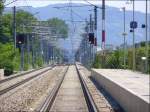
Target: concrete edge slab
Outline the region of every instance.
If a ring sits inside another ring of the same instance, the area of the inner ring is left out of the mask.
[[[125,111],[130,112],[149,112],[150,108],[150,103],[147,102],[142,99],[137,95],[123,87],[122,87],[118,84],[109,79],[110,78],[105,77],[102,75],[93,70],[92,71],[92,76],[95,81],[110,94],[122,107]]]

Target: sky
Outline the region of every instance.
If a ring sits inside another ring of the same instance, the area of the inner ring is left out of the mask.
[[[27,6],[38,7],[42,7],[52,4],[64,3],[68,3],[71,1],[69,0],[16,0],[17,1],[16,2],[9,5],[7,5],[7,7],[11,7],[15,5],[18,6]],[[106,5],[119,8],[124,7],[126,7],[126,10],[132,10],[132,3],[126,0],[106,0]],[[141,0],[136,0],[135,3],[135,10],[138,11],[145,13],[145,1],[143,0],[139,1]],[[82,3],[87,4],[91,3],[97,5],[101,5],[101,0],[72,0],[72,3]],[[5,5],[11,3],[13,1],[15,1],[15,0],[6,0]],[[150,1],[148,0],[148,9],[150,9]],[[150,14],[150,10],[148,10],[149,12]]]

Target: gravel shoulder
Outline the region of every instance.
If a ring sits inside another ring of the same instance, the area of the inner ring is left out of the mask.
[[[5,112],[28,111],[34,111],[35,109],[40,103],[46,97],[48,93],[54,86],[56,84],[59,77],[62,76],[63,73],[66,68],[67,67],[57,66],[59,67],[55,67],[51,70],[36,78],[35,79],[28,82],[23,85],[22,85],[7,93],[1,96],[0,97],[0,111]]]
[[[90,71],[84,67],[79,63],[77,63],[77,66],[79,70],[79,72],[83,78],[89,90],[91,97],[92,97],[95,104],[98,110],[98,111],[103,112],[123,112],[123,111],[120,107],[116,102],[117,101],[114,101],[110,95],[109,97],[109,94],[100,87],[98,87],[98,86],[91,78],[91,71]]]
[[[10,87],[10,86],[22,81],[32,76],[34,76],[41,72],[51,68],[52,67],[48,67],[41,69],[30,73],[25,75],[20,76],[13,79],[7,81],[0,84],[0,91],[6,88]]]

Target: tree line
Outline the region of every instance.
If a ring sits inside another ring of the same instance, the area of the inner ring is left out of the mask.
[[[3,13],[4,6],[2,1],[1,3],[0,1],[0,69],[4,69],[5,75],[10,75],[20,70],[20,64],[21,60],[20,55],[20,51],[18,47],[14,52],[13,25],[13,14],[8,12],[7,13]],[[30,41],[30,55],[26,54],[28,50],[26,46],[24,49],[24,70],[27,70],[31,68],[31,66],[35,68],[38,67],[40,67],[44,65],[43,59],[46,59],[42,57],[46,54],[41,54],[41,51],[39,50],[41,46],[41,40],[37,39],[39,38],[35,38],[31,40]],[[34,15],[29,12],[22,10],[17,10],[16,13],[16,30],[17,34],[23,33],[24,31],[22,30],[24,30],[22,26],[23,23],[26,24],[30,23],[32,21],[38,21],[38,20]],[[68,34],[68,28],[67,24],[63,20],[56,18],[50,18],[52,19],[48,19],[47,21],[51,27],[55,27],[57,33],[64,35],[59,38],[67,38]],[[56,51],[54,55],[61,55],[60,53],[60,49],[55,47],[52,49]],[[32,60],[30,59],[33,58],[34,55],[34,58],[33,63],[28,63],[28,60]],[[47,46],[48,47],[43,50],[49,49],[51,48],[47,45]],[[31,41],[34,41],[34,43],[31,43]],[[43,44],[45,42],[44,40]],[[49,60],[44,60],[47,61]],[[32,30],[31,28],[30,30]],[[33,51],[34,49],[34,53]]]
[[[122,69],[127,68],[125,69],[130,69],[132,70],[133,65],[132,61],[133,63],[133,55],[132,50],[133,50],[132,48],[128,48],[128,50],[127,48],[125,52],[126,54],[126,60],[125,58],[126,62],[126,66],[124,66],[124,50],[122,49],[117,49],[113,51],[107,51],[104,56],[100,53],[96,55],[95,60],[93,64],[93,67],[96,68],[103,68],[118,69]],[[136,57],[135,55],[136,59],[135,58],[136,62],[136,70],[142,72],[146,73],[150,73],[150,53],[148,56],[148,69],[147,71],[145,70],[146,66],[146,60],[143,60],[142,57],[146,57],[146,51],[145,53],[146,49],[145,42],[139,42],[140,46],[138,48],[137,46],[135,50],[136,52]],[[149,46],[148,52],[150,52],[150,48]],[[149,45],[150,47],[150,42]]]

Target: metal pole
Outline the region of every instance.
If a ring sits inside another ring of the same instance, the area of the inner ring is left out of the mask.
[[[2,35],[1,36],[2,32],[2,19],[3,9],[3,5],[0,9],[0,39]],[[1,6],[2,5],[4,4],[0,2]]]
[[[52,45],[52,62],[54,65],[54,49]]]
[[[136,62],[135,61],[135,29],[133,27],[133,71],[135,71],[136,67],[135,66]],[[135,1],[133,0],[133,21],[135,21],[135,13],[134,15],[135,9]]]
[[[22,60],[23,58],[22,63],[22,69],[24,72],[24,44],[21,46],[23,47],[22,50]]]
[[[88,57],[88,43],[87,36],[85,42],[86,46],[85,44],[86,48],[86,55],[85,60],[86,58],[86,63],[85,63],[87,67]]]
[[[20,46],[20,53],[21,51],[20,60],[20,71],[22,71],[22,43]]]
[[[40,49],[42,61],[42,65],[44,65],[44,61],[43,54],[43,43],[41,39],[40,42]]]
[[[30,68],[30,47],[29,38],[29,34],[27,34],[27,52],[28,58],[27,56],[28,60],[28,65]]]
[[[86,38],[84,36],[84,65],[86,65]]]
[[[148,72],[148,52],[149,48],[148,41],[148,0],[146,0],[146,8],[145,21],[146,27],[145,31],[146,37],[146,66],[145,71]]]
[[[34,68],[34,37],[33,35],[31,41],[32,39],[32,68]]]
[[[90,58],[89,56],[90,60],[89,58],[90,62],[90,66],[91,68],[92,56],[92,46],[90,42]],[[90,34],[92,31],[92,14],[90,14]]]
[[[103,54],[102,58],[103,56],[102,62],[102,66],[106,65],[105,64],[105,0],[102,0],[102,48]]]
[[[21,44],[21,62],[20,71],[23,71],[24,69],[24,46],[25,45]]]
[[[49,65],[49,45],[47,41],[47,65]]]
[[[124,35],[123,33],[124,39],[124,69],[126,69],[126,43],[125,45],[126,38],[125,40],[126,36],[126,28],[125,30],[126,26],[126,22],[125,19],[126,19],[125,15],[125,11],[126,11],[125,7],[123,7],[123,12],[124,18],[123,16],[124,20]]]
[[[96,46],[97,40],[97,7],[95,5],[94,10],[94,19],[95,17],[94,24],[95,22],[94,27],[94,35],[95,33],[94,42],[94,60],[95,60],[97,49],[97,44]],[[99,63],[99,62],[98,61],[98,63]]]
[[[92,31],[92,14],[90,14],[90,34]]]
[[[88,58],[88,45],[87,47],[88,43],[88,36],[87,38],[88,32],[88,23],[86,19],[86,31],[85,44],[85,52],[86,50],[85,59],[85,66],[87,66]]]
[[[94,14],[95,22],[94,20],[95,26],[94,24],[94,29],[97,30],[97,7],[95,5],[94,10]]]
[[[14,53],[16,49],[16,6],[14,6],[13,9],[13,31],[14,43]]]
[[[91,65],[94,61],[94,46],[93,41],[91,45],[92,47],[92,62]],[[92,21],[92,33],[94,33],[94,21]],[[95,35],[94,34],[94,36],[95,36]]]

